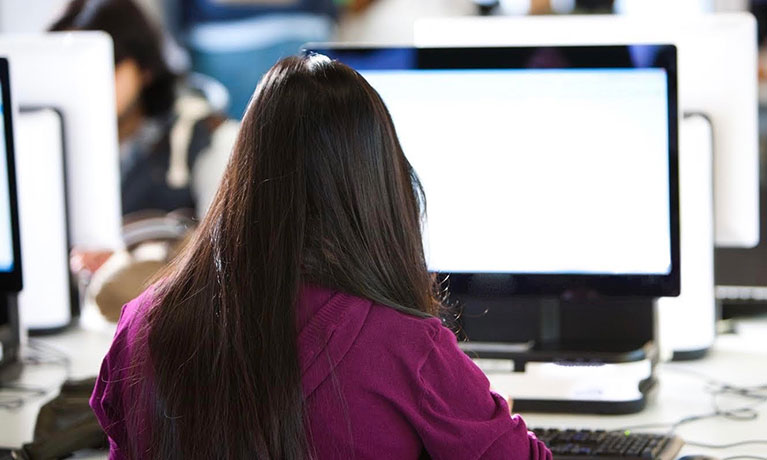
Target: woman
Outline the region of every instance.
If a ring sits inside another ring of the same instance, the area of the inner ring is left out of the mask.
[[[322,56],[291,57],[277,63],[260,82],[246,112],[233,155],[210,210],[195,237],[162,280],[124,308],[112,348],[105,359],[90,403],[111,441],[112,458],[245,459],[389,459],[444,458],[551,459],[551,454],[526,428],[519,416],[511,417],[505,400],[490,392],[486,377],[458,348],[453,334],[441,325],[433,277],[426,271],[420,229],[423,195],[418,179],[404,156],[389,115],[380,97],[356,71]]]

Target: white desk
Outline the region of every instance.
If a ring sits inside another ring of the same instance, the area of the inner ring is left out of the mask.
[[[767,317],[739,322],[737,334],[720,336],[708,358],[695,362],[662,364],[659,369],[660,387],[655,400],[641,413],[621,416],[600,416],[549,414],[522,414],[529,426],[572,428],[596,428],[613,429],[643,424],[674,422],[686,416],[707,413],[712,410],[710,394],[706,393],[704,380],[691,373],[699,373],[737,385],[758,385],[767,383]],[[91,376],[98,372],[101,360],[110,343],[114,327],[103,323],[86,311],[80,326],[61,334],[38,340],[70,355],[72,360],[71,376],[75,378]],[[678,434],[685,439],[715,444],[723,444],[748,439],[767,439],[767,402],[760,407],[760,416],[754,421],[732,421],[719,418],[703,420],[684,425],[678,430]],[[37,413],[45,399],[41,398],[28,403],[18,411],[0,411],[0,446],[17,446],[32,439],[34,424]],[[56,389],[66,375],[63,369],[52,365],[26,367],[21,379],[23,383]],[[767,445],[752,445],[722,450],[714,450],[685,446],[679,455],[706,454],[722,458],[738,454],[767,456]],[[104,454],[95,453],[84,456],[88,458],[107,458]],[[740,406],[749,402],[742,400],[730,400]],[[511,389],[498,387],[501,392],[513,393]]]
[[[628,426],[675,422],[687,416],[713,412],[711,396],[705,391],[705,380],[692,373],[699,373],[734,385],[749,386],[767,384],[767,317],[738,322],[738,334],[719,336],[708,356],[702,360],[683,363],[665,363],[660,365],[658,371],[660,386],[656,399],[650,402],[645,410],[637,414],[617,416],[600,416],[549,414],[522,414],[530,427],[592,428],[617,429]],[[714,444],[725,444],[750,439],[767,439],[767,402],[758,407],[759,417],[752,421],[733,421],[720,418],[707,419],[682,425],[676,433],[685,440]],[[763,444],[726,449],[707,449],[689,446],[683,448],[679,455],[705,454],[720,458],[747,454],[767,457],[767,445]],[[754,402],[742,399],[721,398],[721,405],[730,408],[740,407]],[[509,389],[499,387],[498,390],[510,393]]]

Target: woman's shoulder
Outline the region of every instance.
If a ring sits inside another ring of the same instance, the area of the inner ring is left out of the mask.
[[[392,307],[373,302],[366,321],[366,326],[363,330],[364,340],[379,344],[386,350],[387,355],[412,358],[421,363],[435,350],[447,348],[452,349],[457,348],[457,340],[453,332],[443,324],[442,320],[436,317],[425,317],[398,310]]]
[[[375,322],[379,329],[389,332],[389,328],[399,330],[401,334],[413,334],[418,337],[425,336],[432,337],[438,334],[441,330],[446,329],[439,318],[430,316],[422,316],[378,303],[372,302],[370,310],[371,320]]]
[[[132,322],[136,319],[146,314],[148,309],[152,306],[156,298],[156,289],[155,284],[147,288],[138,296],[124,305],[120,317],[119,322],[122,323]]]
[[[146,323],[145,319],[149,311],[154,304],[156,299],[156,289],[154,285],[151,285],[137,297],[125,304],[122,308],[118,322],[113,345],[118,343],[124,347],[131,347],[135,342]]]

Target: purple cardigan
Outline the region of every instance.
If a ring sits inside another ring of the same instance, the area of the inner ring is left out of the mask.
[[[551,460],[551,453],[526,427],[519,415],[510,416],[506,400],[490,391],[488,381],[482,372],[458,347],[454,335],[436,319],[419,319],[361,298],[315,286],[304,286],[297,309],[299,355],[308,416],[306,429],[315,459],[417,459],[424,449],[432,459],[460,459]],[[140,445],[147,445],[146,433],[129,433],[123,419],[134,409],[123,387],[125,367],[129,366],[143,312],[152,302],[151,289],[124,306],[112,346],[104,360],[90,404],[110,440],[110,459],[122,459],[127,439],[140,438]]]

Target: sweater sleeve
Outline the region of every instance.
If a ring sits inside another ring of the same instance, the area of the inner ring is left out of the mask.
[[[439,325],[432,339],[433,345],[418,372],[420,389],[419,410],[415,420],[411,420],[432,459],[460,458],[465,459],[546,460],[552,460],[552,455],[543,443],[527,430],[525,423],[519,415],[512,416],[504,398],[490,391],[489,383],[484,374],[468,356],[459,349],[455,336],[447,329]]]
[[[125,383],[128,377],[127,370],[131,364],[130,359],[130,346],[134,339],[133,320],[139,305],[145,296],[143,295],[125,305],[122,310],[115,334],[110,348],[103,360],[93,393],[90,399],[90,405],[100,425],[108,437],[110,446],[110,460],[121,460],[127,458],[127,452],[129,439],[126,428],[125,406],[124,402]]]

